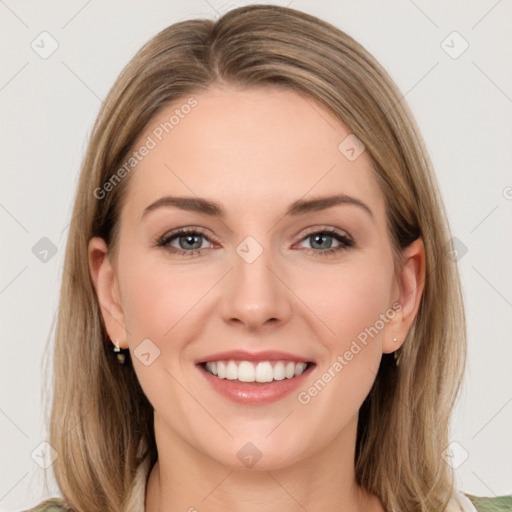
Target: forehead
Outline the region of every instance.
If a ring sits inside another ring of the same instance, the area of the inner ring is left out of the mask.
[[[370,205],[378,216],[384,212],[384,200],[375,178],[370,159],[364,151],[355,159],[349,159],[339,147],[351,135],[350,130],[327,109],[313,99],[290,90],[273,87],[247,89],[217,88],[183,97],[159,112],[141,135],[134,147],[136,151],[146,145],[149,150],[140,151],[139,161],[131,174],[126,203],[130,203],[130,211],[140,214],[149,203],[166,194],[196,196],[213,199],[224,205],[228,215],[238,216],[242,211],[262,215],[264,211],[273,210],[280,211],[297,199],[339,193],[354,196]]]

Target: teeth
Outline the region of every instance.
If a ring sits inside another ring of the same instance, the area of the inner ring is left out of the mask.
[[[292,362],[288,362],[285,369],[285,377],[288,378],[293,378],[295,374],[295,364]]]
[[[233,361],[229,361],[226,367],[226,379],[233,380],[239,379],[238,378],[238,368],[235,362]]]
[[[237,379],[243,382],[253,382],[256,380],[259,382],[264,382],[261,380],[262,376],[260,364],[257,366],[256,371],[253,364],[246,361],[242,361],[238,366],[233,360],[228,364],[232,364],[235,369],[235,374]]]
[[[255,364],[249,361],[242,361],[238,362],[231,360],[227,361],[206,362],[205,368],[210,374],[215,375],[221,379],[238,380],[242,382],[270,382],[274,380],[280,380],[289,379],[301,375],[305,370],[308,364],[301,362],[295,363],[292,361],[279,361],[275,362],[265,361]]]
[[[285,367],[283,362],[282,361],[278,361],[274,366],[273,371],[273,378],[276,380],[283,380],[285,377]],[[293,363],[289,363],[292,364],[293,366]]]

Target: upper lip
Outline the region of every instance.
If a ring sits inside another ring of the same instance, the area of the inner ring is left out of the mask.
[[[254,361],[275,361],[284,360],[298,362],[306,362],[304,363],[312,362],[312,360],[298,355],[280,351],[267,350],[256,352],[250,352],[243,350],[233,350],[231,351],[218,352],[198,359],[194,362],[197,364],[208,362],[227,360]]]

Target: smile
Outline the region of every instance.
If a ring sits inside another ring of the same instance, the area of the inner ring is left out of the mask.
[[[268,360],[262,360],[253,362],[245,360],[224,359],[220,360],[203,362],[196,365],[209,388],[221,396],[233,402],[246,406],[263,406],[283,399],[304,386],[306,381],[317,365],[312,362],[296,361],[282,359],[274,361]]]
[[[289,361],[261,361],[257,363],[246,361],[225,360],[223,361],[211,361],[204,363],[204,369],[212,375],[216,376],[220,379],[237,380],[241,382],[252,382],[265,383],[298,377],[307,369],[309,363]]]

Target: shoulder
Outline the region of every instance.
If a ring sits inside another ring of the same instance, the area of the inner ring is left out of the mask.
[[[477,511],[478,512],[512,512],[512,494],[503,496],[495,497],[480,497],[472,495],[467,493],[463,493],[465,497],[469,500]]]
[[[493,498],[487,497],[479,497],[458,491],[456,494],[456,499],[459,510],[471,512],[471,508],[467,507],[472,505],[474,510],[478,512],[512,512],[512,494]],[[65,502],[60,498],[53,498],[44,501],[35,507],[23,512],[69,512],[70,509],[66,507]]]
[[[33,508],[23,511],[24,512],[69,512],[70,510],[66,505],[64,500],[60,498],[52,498],[46,500]]]
[[[455,489],[454,490],[452,497],[444,512],[506,512],[504,511],[512,512],[512,495],[508,495],[490,498],[491,497],[480,497]]]

